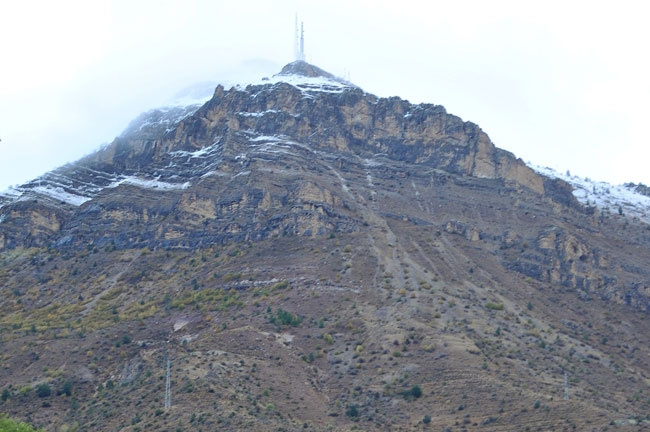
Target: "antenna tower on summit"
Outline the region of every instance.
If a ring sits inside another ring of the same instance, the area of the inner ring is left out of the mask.
[[[301,27],[300,46],[300,53],[299,60],[304,61],[305,61],[304,44],[304,24],[305,23],[301,22]]]
[[[295,23],[295,27],[294,50],[294,56],[296,61],[305,61],[304,46],[304,24],[301,20],[300,27],[300,34],[298,28],[298,18],[296,13]]]

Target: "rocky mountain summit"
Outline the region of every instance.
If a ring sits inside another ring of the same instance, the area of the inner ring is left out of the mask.
[[[13,217],[5,220],[9,227],[12,219],[21,221],[14,232],[6,230],[4,248],[39,245],[49,242],[126,246],[194,246],[199,236],[210,242],[263,238],[269,235],[269,224],[250,225],[255,217],[281,217],[281,231],[293,234],[302,233],[307,229],[291,213],[296,204],[304,205],[300,192],[291,194],[304,180],[285,169],[273,174],[295,185],[273,194],[262,186],[269,165],[292,160],[317,175],[341,177],[330,161],[350,163],[360,170],[370,172],[383,166],[383,160],[481,178],[497,179],[544,194],[544,179],[510,154],[495,147],[479,127],[448,114],[441,106],[411,104],[398,98],[380,99],[306,62],[295,62],[286,66],[278,75],[243,89],[217,87],[213,98],[201,108],[194,106],[153,110],[136,119],[113,143],[81,161],[54,171],[21,187],[4,197],[6,212],[11,208]],[[103,225],[113,219],[105,216],[123,205],[123,217],[138,221],[146,211],[146,224],[156,232],[142,233],[136,242],[103,231],[102,238],[95,238],[97,224]],[[37,202],[39,197],[45,223],[35,232],[26,232],[31,226],[22,222],[20,208],[34,210],[24,202]],[[198,234],[185,225],[181,230],[165,218],[175,209],[188,215],[189,219],[210,220],[216,223],[200,224]],[[115,202],[115,197],[132,188],[149,192],[156,201],[134,208],[131,200]],[[205,189],[210,191],[200,210],[184,207],[182,198],[204,196]],[[345,180],[342,176],[330,194],[345,195]],[[245,227],[235,227],[233,216],[248,212]],[[266,206],[284,208],[281,212],[275,210],[259,215],[245,210],[265,211],[260,205],[265,200]],[[219,211],[225,207],[241,204],[243,199],[249,204],[239,212]],[[246,195],[225,192],[234,189],[232,183],[246,186]],[[92,229],[86,233],[75,221],[81,219]],[[313,234],[323,234],[332,227],[322,225]],[[353,230],[355,224],[350,220],[344,224]],[[184,232],[183,236],[169,236],[173,232]]]
[[[279,74],[245,86],[219,87],[205,104],[152,110],[138,118],[113,142],[93,154],[0,195],[0,336],[3,348],[0,388],[6,390],[0,409],[52,430],[244,430],[416,430],[607,430],[612,427],[633,430],[648,421],[650,273],[650,230],[647,219],[627,208],[612,212],[584,200],[575,181],[540,169],[534,170],[510,153],[496,147],[477,125],[461,120],[438,105],[412,104],[397,97],[379,98],[315,66],[301,61],[286,65]],[[172,404],[165,406],[166,359],[171,361]],[[43,385],[71,390],[42,397],[34,390]]]

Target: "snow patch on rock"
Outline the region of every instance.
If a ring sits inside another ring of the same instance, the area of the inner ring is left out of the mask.
[[[38,194],[44,195],[54,199],[58,201],[65,202],[72,205],[76,206],[80,206],[92,198],[85,196],[71,193],[66,191],[60,187],[53,187],[49,186],[39,186],[32,188],[32,191]]]
[[[584,178],[574,175],[568,172],[564,174],[547,167],[542,167],[531,164],[528,164],[530,168],[541,174],[551,178],[557,178],[565,181],[573,187],[573,194],[578,201],[587,206],[596,207],[605,214],[616,214],[629,217],[635,217],[647,223],[650,223],[650,197],[642,194],[635,190],[635,185],[630,184],[624,185],[615,185],[605,182],[592,180],[589,178]]]
[[[167,190],[173,190],[186,189],[191,186],[191,182],[179,183],[174,183],[164,182],[157,179],[145,179],[134,176],[128,176],[110,184],[107,188],[111,188],[126,184],[148,189]]]

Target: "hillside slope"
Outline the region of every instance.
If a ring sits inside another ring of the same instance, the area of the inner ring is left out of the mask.
[[[165,124],[145,119],[102,150],[3,196],[0,205],[1,388],[7,391],[0,410],[50,430],[410,430],[426,428],[433,430],[635,430],[648,422],[650,365],[648,332],[650,231],[646,222],[618,213],[607,214],[579,203],[567,181],[538,174],[512,155],[495,147],[479,127],[447,113],[441,106],[378,98],[311,65],[300,62],[287,65],[277,76],[246,87],[217,88],[210,102]],[[166,360],[171,362],[171,408],[165,409]],[[43,397],[43,383],[53,392]]]

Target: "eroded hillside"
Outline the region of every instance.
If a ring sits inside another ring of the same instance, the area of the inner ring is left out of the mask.
[[[650,334],[647,328],[650,230],[644,222],[580,205],[567,183],[535,173],[510,154],[496,148],[478,127],[446,113],[441,106],[413,105],[397,98],[379,99],[308,64],[292,64],[270,81],[228,91],[218,86],[213,100],[175,124],[138,128],[88,158],[47,175],[3,199],[0,209],[1,388],[6,390],[0,409],[50,430],[352,430],[612,430],[634,430],[647,422]],[[171,408],[165,409],[166,360],[171,361]],[[43,397],[43,384],[53,391]]]

